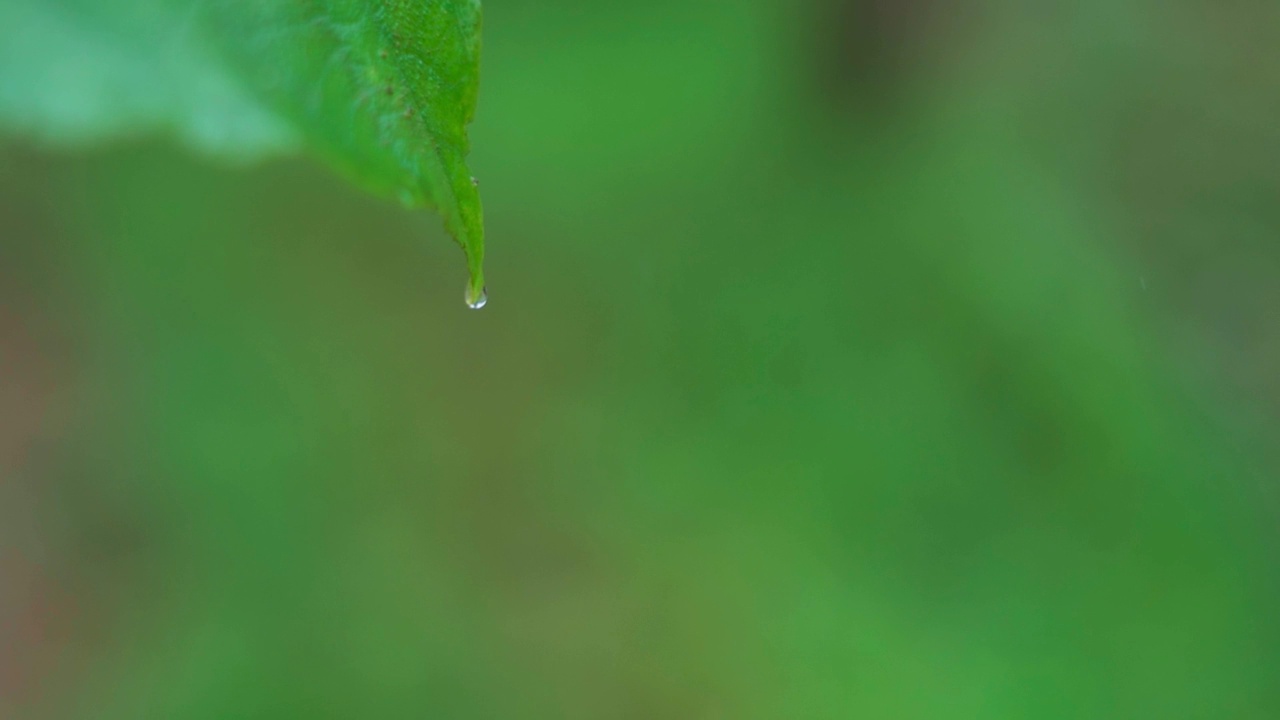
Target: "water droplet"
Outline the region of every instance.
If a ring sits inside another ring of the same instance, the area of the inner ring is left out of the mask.
[[[471,177],[471,181],[473,185],[473,187],[479,187],[479,182],[477,178],[475,177]]]
[[[487,293],[487,288],[482,288],[477,296],[473,294],[469,285],[465,293],[465,300],[467,305],[470,309],[477,310],[484,308],[487,304],[488,300]]]

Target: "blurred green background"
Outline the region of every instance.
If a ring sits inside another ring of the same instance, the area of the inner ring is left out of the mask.
[[[730,3],[486,0],[484,78],[472,145],[489,221],[489,308],[465,309],[463,259],[433,218],[366,197],[306,159],[238,167],[210,162],[159,138],[62,153],[14,140],[0,147],[0,718],[674,718],[1153,718],[1280,718],[1276,463],[1280,393],[1280,9],[1271,1],[740,0]]]

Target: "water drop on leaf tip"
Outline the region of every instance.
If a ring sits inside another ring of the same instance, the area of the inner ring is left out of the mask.
[[[465,300],[467,305],[470,309],[477,310],[484,308],[488,301],[487,292],[487,288],[482,288],[478,296],[473,295],[470,287],[468,287],[465,293]]]

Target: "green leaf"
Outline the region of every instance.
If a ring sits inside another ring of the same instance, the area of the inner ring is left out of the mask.
[[[475,111],[479,76],[481,10],[478,0],[215,0],[194,3],[177,0],[0,0],[0,129],[56,145],[80,145],[123,136],[164,131],[207,153],[241,159],[308,148],[365,188],[413,206],[434,207],[465,252],[470,273],[467,301],[474,305],[483,295],[483,227],[480,197],[465,161],[470,149],[466,131]]]

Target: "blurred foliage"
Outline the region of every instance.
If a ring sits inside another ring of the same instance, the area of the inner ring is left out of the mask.
[[[360,196],[304,161],[220,169],[155,142],[69,156],[10,145],[0,163],[0,718],[122,718],[1220,718],[1269,720],[1280,712],[1274,481],[1276,330],[1266,322],[1276,288],[1279,172],[1264,149],[1276,145],[1277,12],[1268,3],[1134,0],[1037,5],[956,0],[745,0],[729,8],[670,0],[607,5],[561,0],[490,0],[474,160],[487,192],[494,304],[478,315],[464,310],[446,246],[421,242],[428,220]]]
[[[483,229],[479,196],[465,160],[469,151],[467,128],[475,113],[479,68],[481,18],[479,0],[337,0],[326,2],[219,0],[194,4],[169,0],[3,0],[0,4],[0,131],[17,132],[55,146],[167,130],[207,153],[243,159],[302,146],[327,159],[360,184],[409,205],[436,207],[469,259],[468,302],[483,292]]]

